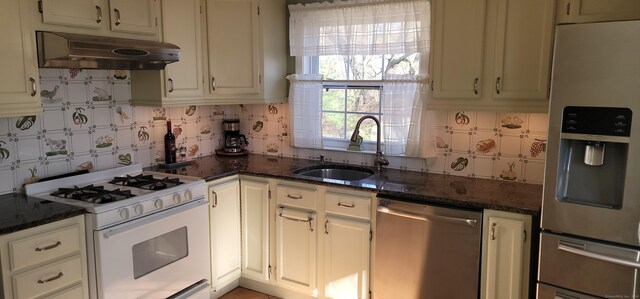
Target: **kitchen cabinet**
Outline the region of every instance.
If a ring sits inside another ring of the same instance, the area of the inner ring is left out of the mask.
[[[315,204],[317,190],[295,187],[277,186],[276,229],[276,285],[286,287],[311,296],[317,292],[317,247],[316,212],[311,209],[296,209],[297,205],[295,203],[300,202],[303,208],[308,206],[311,201]],[[291,208],[287,203],[293,203]]]
[[[370,251],[372,234],[369,221],[371,210],[371,196],[357,196],[327,191],[325,196],[324,247],[323,253],[324,265],[324,293],[326,298],[369,298]]]
[[[100,35],[127,38],[133,38],[151,40],[157,40],[158,36],[158,4],[157,0],[138,0],[134,1],[124,0],[91,0],[87,1],[75,0],[38,0],[38,8],[26,14],[32,19],[37,30],[53,31],[93,35]]]
[[[481,281],[481,299],[503,299],[528,298],[529,273],[531,238],[531,216],[491,210],[485,210],[483,217],[483,233]]]
[[[202,104],[204,89],[202,70],[203,65],[202,56],[201,27],[201,11],[200,0],[181,1],[177,0],[161,0],[162,41],[174,44],[180,47],[180,58],[178,62],[168,64],[164,70],[160,71],[151,70],[141,71],[135,71],[131,72],[132,84],[132,103],[138,105],[161,106],[180,106]]]
[[[3,298],[31,298],[35,297],[60,298],[88,298],[87,265],[84,216],[80,215],[40,226],[0,236],[0,256],[2,272],[3,290]]]
[[[509,0],[437,0],[433,2],[434,15],[432,77],[432,97],[427,108],[434,109],[490,110],[544,112],[548,110],[548,88],[555,4],[555,0],[527,0],[523,1]]]
[[[241,270],[241,265],[240,254],[241,250],[240,205],[240,184],[236,177],[235,179],[222,182],[220,181],[209,183],[210,218],[212,277],[212,289],[215,292],[236,281],[240,278]]]
[[[206,31],[204,40],[206,40],[206,58],[207,82],[206,97],[213,104],[226,104],[280,102],[286,100],[286,84],[285,80],[286,70],[286,8],[284,0],[206,0]]]
[[[266,283],[269,283],[270,277],[270,268],[269,258],[270,254],[269,245],[269,198],[270,190],[268,182],[258,181],[246,179],[241,179],[240,183],[241,191],[241,220],[242,234],[241,238],[242,250],[242,277]]]
[[[640,19],[640,2],[636,0],[609,0],[605,1],[597,0],[560,0],[558,3],[556,18],[557,24],[568,23],[582,23],[608,21],[633,20]]]
[[[0,112],[0,117],[20,116],[38,114],[42,113],[41,102],[39,94],[39,75],[37,63],[35,36],[32,25],[24,15],[28,5],[23,1],[12,0],[0,2],[0,34],[3,40],[3,45],[0,49],[0,63],[4,69],[0,74],[0,103],[3,107]]]
[[[156,0],[138,0],[134,1],[128,0],[109,0],[110,14],[110,22],[111,30],[115,32],[124,32],[140,34],[156,34],[157,22],[156,15],[157,9],[156,4]]]

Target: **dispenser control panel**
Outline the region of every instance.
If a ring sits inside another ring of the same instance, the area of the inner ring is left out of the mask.
[[[568,106],[563,109],[562,132],[565,133],[590,134],[629,137],[631,128],[632,112],[629,108],[591,107],[576,106]]]

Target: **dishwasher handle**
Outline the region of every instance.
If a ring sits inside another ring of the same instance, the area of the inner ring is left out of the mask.
[[[378,206],[377,211],[381,213],[384,213],[396,216],[418,220],[425,221],[444,222],[452,224],[465,225],[472,227],[475,227],[477,223],[477,220],[437,215],[433,214],[421,214],[403,211],[397,210],[387,207],[382,206]]]

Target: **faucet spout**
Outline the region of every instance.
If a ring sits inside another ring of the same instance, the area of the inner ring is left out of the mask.
[[[376,156],[374,161],[374,165],[377,166],[378,170],[382,170],[382,166],[388,166],[389,162],[383,154],[381,150],[381,127],[380,122],[375,116],[371,115],[365,115],[358,120],[355,127],[354,131],[352,134],[350,140],[355,143],[359,134],[359,129],[362,122],[366,119],[372,119],[376,124],[377,128],[376,151]]]

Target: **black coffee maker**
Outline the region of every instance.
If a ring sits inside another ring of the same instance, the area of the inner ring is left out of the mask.
[[[235,118],[235,119],[223,119],[224,140],[224,144],[222,148],[215,152],[222,155],[242,155],[247,153],[245,148],[248,144],[246,137],[240,133],[239,119]]]

